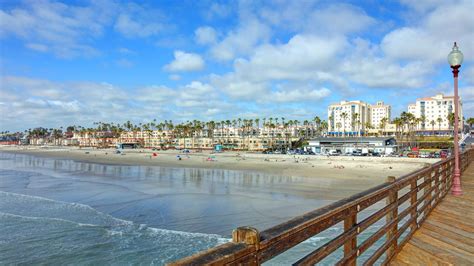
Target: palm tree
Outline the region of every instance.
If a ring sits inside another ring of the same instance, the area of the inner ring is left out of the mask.
[[[339,133],[341,127],[341,123],[339,122],[336,123],[336,128],[338,128],[338,133]],[[339,135],[340,134],[338,134],[338,135]]]
[[[321,124],[321,119],[317,116],[316,115],[313,119],[315,127],[316,127],[316,131],[317,131],[319,135],[321,131],[320,132],[321,128],[320,130]]]
[[[358,123],[359,114],[357,113],[353,113],[351,116],[351,127],[353,131],[359,131],[357,127]],[[358,132],[358,135],[360,135],[360,132]]]
[[[324,131],[327,131],[328,129],[328,122],[324,120],[322,120],[320,124],[321,131],[320,132],[320,133]]]
[[[419,120],[421,124],[420,127],[421,125],[420,129],[425,130],[425,122],[427,122],[426,116],[425,115],[421,115],[420,118],[420,120]]]
[[[434,129],[435,121],[433,120],[431,120],[430,123],[432,127],[432,135],[434,135]]]
[[[450,130],[453,126],[454,127],[455,114],[453,113],[449,113],[447,117],[449,124],[449,125]]]
[[[384,132],[385,130],[385,129],[388,119],[387,117],[383,117],[380,122],[380,126],[382,130],[382,135],[385,136]]]
[[[334,116],[332,115],[331,114],[328,118],[329,122],[328,120],[328,126],[329,130],[330,130],[334,131],[334,128],[335,126],[333,122],[334,122]]]
[[[346,126],[345,122],[348,117],[348,116],[347,112],[343,112],[341,113],[341,117],[343,120],[343,129],[344,133],[343,131],[343,135],[345,138],[345,124]]]
[[[438,135],[440,133],[441,129],[441,124],[443,121],[444,120],[440,117],[437,118],[438,126],[438,131],[439,129]]]
[[[398,133],[399,130],[402,124],[402,122],[400,118],[397,117],[393,119],[393,123],[395,124],[395,137],[397,137]]]
[[[469,125],[469,126],[471,130],[474,124],[474,117],[471,117],[466,120],[466,121]]]

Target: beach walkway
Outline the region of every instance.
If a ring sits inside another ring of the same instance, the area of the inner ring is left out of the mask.
[[[474,265],[474,162],[463,173],[461,177],[463,193],[463,196],[455,196],[448,194],[431,212],[425,221],[408,242],[390,263],[390,265]]]

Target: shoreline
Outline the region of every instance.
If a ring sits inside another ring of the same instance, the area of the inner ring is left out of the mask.
[[[115,153],[115,149],[100,149],[69,147],[49,147],[1,146],[0,151],[5,152],[63,159],[94,163],[120,165],[138,165],[145,166],[199,168],[212,169],[220,169],[242,171],[254,171],[285,176],[313,178],[331,178],[352,180],[355,178],[367,181],[377,181],[376,184],[383,182],[387,176],[394,176],[398,177],[424,167],[426,163],[434,163],[440,159],[381,157],[351,157],[339,156],[331,157],[308,155],[290,155],[246,153],[228,151],[214,154],[209,151],[184,153],[176,150],[160,151],[153,151],[148,149],[124,150],[124,155]],[[181,156],[181,160],[177,160],[177,156]]]

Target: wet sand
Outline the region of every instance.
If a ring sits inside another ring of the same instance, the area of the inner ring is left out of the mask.
[[[147,149],[125,150],[123,154],[116,154],[114,149],[100,149],[68,147],[25,147],[5,146],[0,147],[0,151],[12,152],[40,156],[69,159],[79,161],[109,164],[155,166],[236,170],[251,171],[284,176],[315,178],[329,178],[345,182],[346,186],[357,192],[384,182],[387,176],[394,176],[398,177],[424,167],[426,163],[434,163],[439,159],[408,158],[380,157],[353,157],[337,156],[331,157],[307,155],[286,155],[233,152],[226,152],[213,154],[209,151],[184,153],[175,150],[163,151],[154,151]],[[179,161],[177,156],[182,157]]]
[[[115,154],[113,149],[103,150],[70,148],[12,147],[0,147],[0,153],[8,152],[2,156],[15,163],[2,162],[3,168],[18,171],[31,171],[44,174],[38,176],[25,173],[4,178],[4,191],[39,196],[64,201],[82,203],[119,218],[171,230],[227,235],[236,226],[248,225],[264,229],[325,205],[385,182],[387,176],[402,176],[437,160],[429,159],[350,157],[272,155],[228,152],[213,155],[208,152],[184,154],[176,151],[158,151],[155,157],[152,150],[126,150],[125,155]],[[29,176],[24,187],[21,183],[21,175]],[[183,160],[176,160],[178,154]]]

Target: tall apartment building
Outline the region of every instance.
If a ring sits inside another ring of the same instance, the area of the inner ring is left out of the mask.
[[[371,105],[370,108],[370,122],[372,127],[375,128],[380,128],[381,123],[383,118],[387,118],[387,124],[390,123],[391,115],[391,106],[389,105],[385,105],[383,101],[377,101],[375,105]]]
[[[340,103],[332,104],[328,107],[328,130],[329,134],[335,135],[339,134],[343,132],[348,135],[354,135],[358,133],[356,132],[364,131],[366,123],[370,120],[370,105],[364,102],[360,101],[341,101]]]
[[[448,116],[450,113],[454,113],[454,96],[445,96],[442,94],[438,94],[432,97],[428,97],[417,99],[416,103],[408,105],[408,112],[413,114],[417,118],[425,117],[425,121],[422,121],[417,127],[418,130],[434,130],[447,131],[451,129],[449,123]],[[459,101],[459,117],[461,120],[463,116],[462,109],[462,103],[460,98]]]
[[[341,101],[340,103],[332,104],[328,107],[328,129],[330,135],[337,135],[345,132],[346,134],[351,135],[361,132],[366,132],[366,124],[370,124],[372,128],[379,129],[383,118],[387,118],[387,125],[390,121],[391,117],[391,105],[385,105],[383,101],[379,101],[374,105],[373,105],[360,101]],[[343,113],[346,114],[344,119]]]

